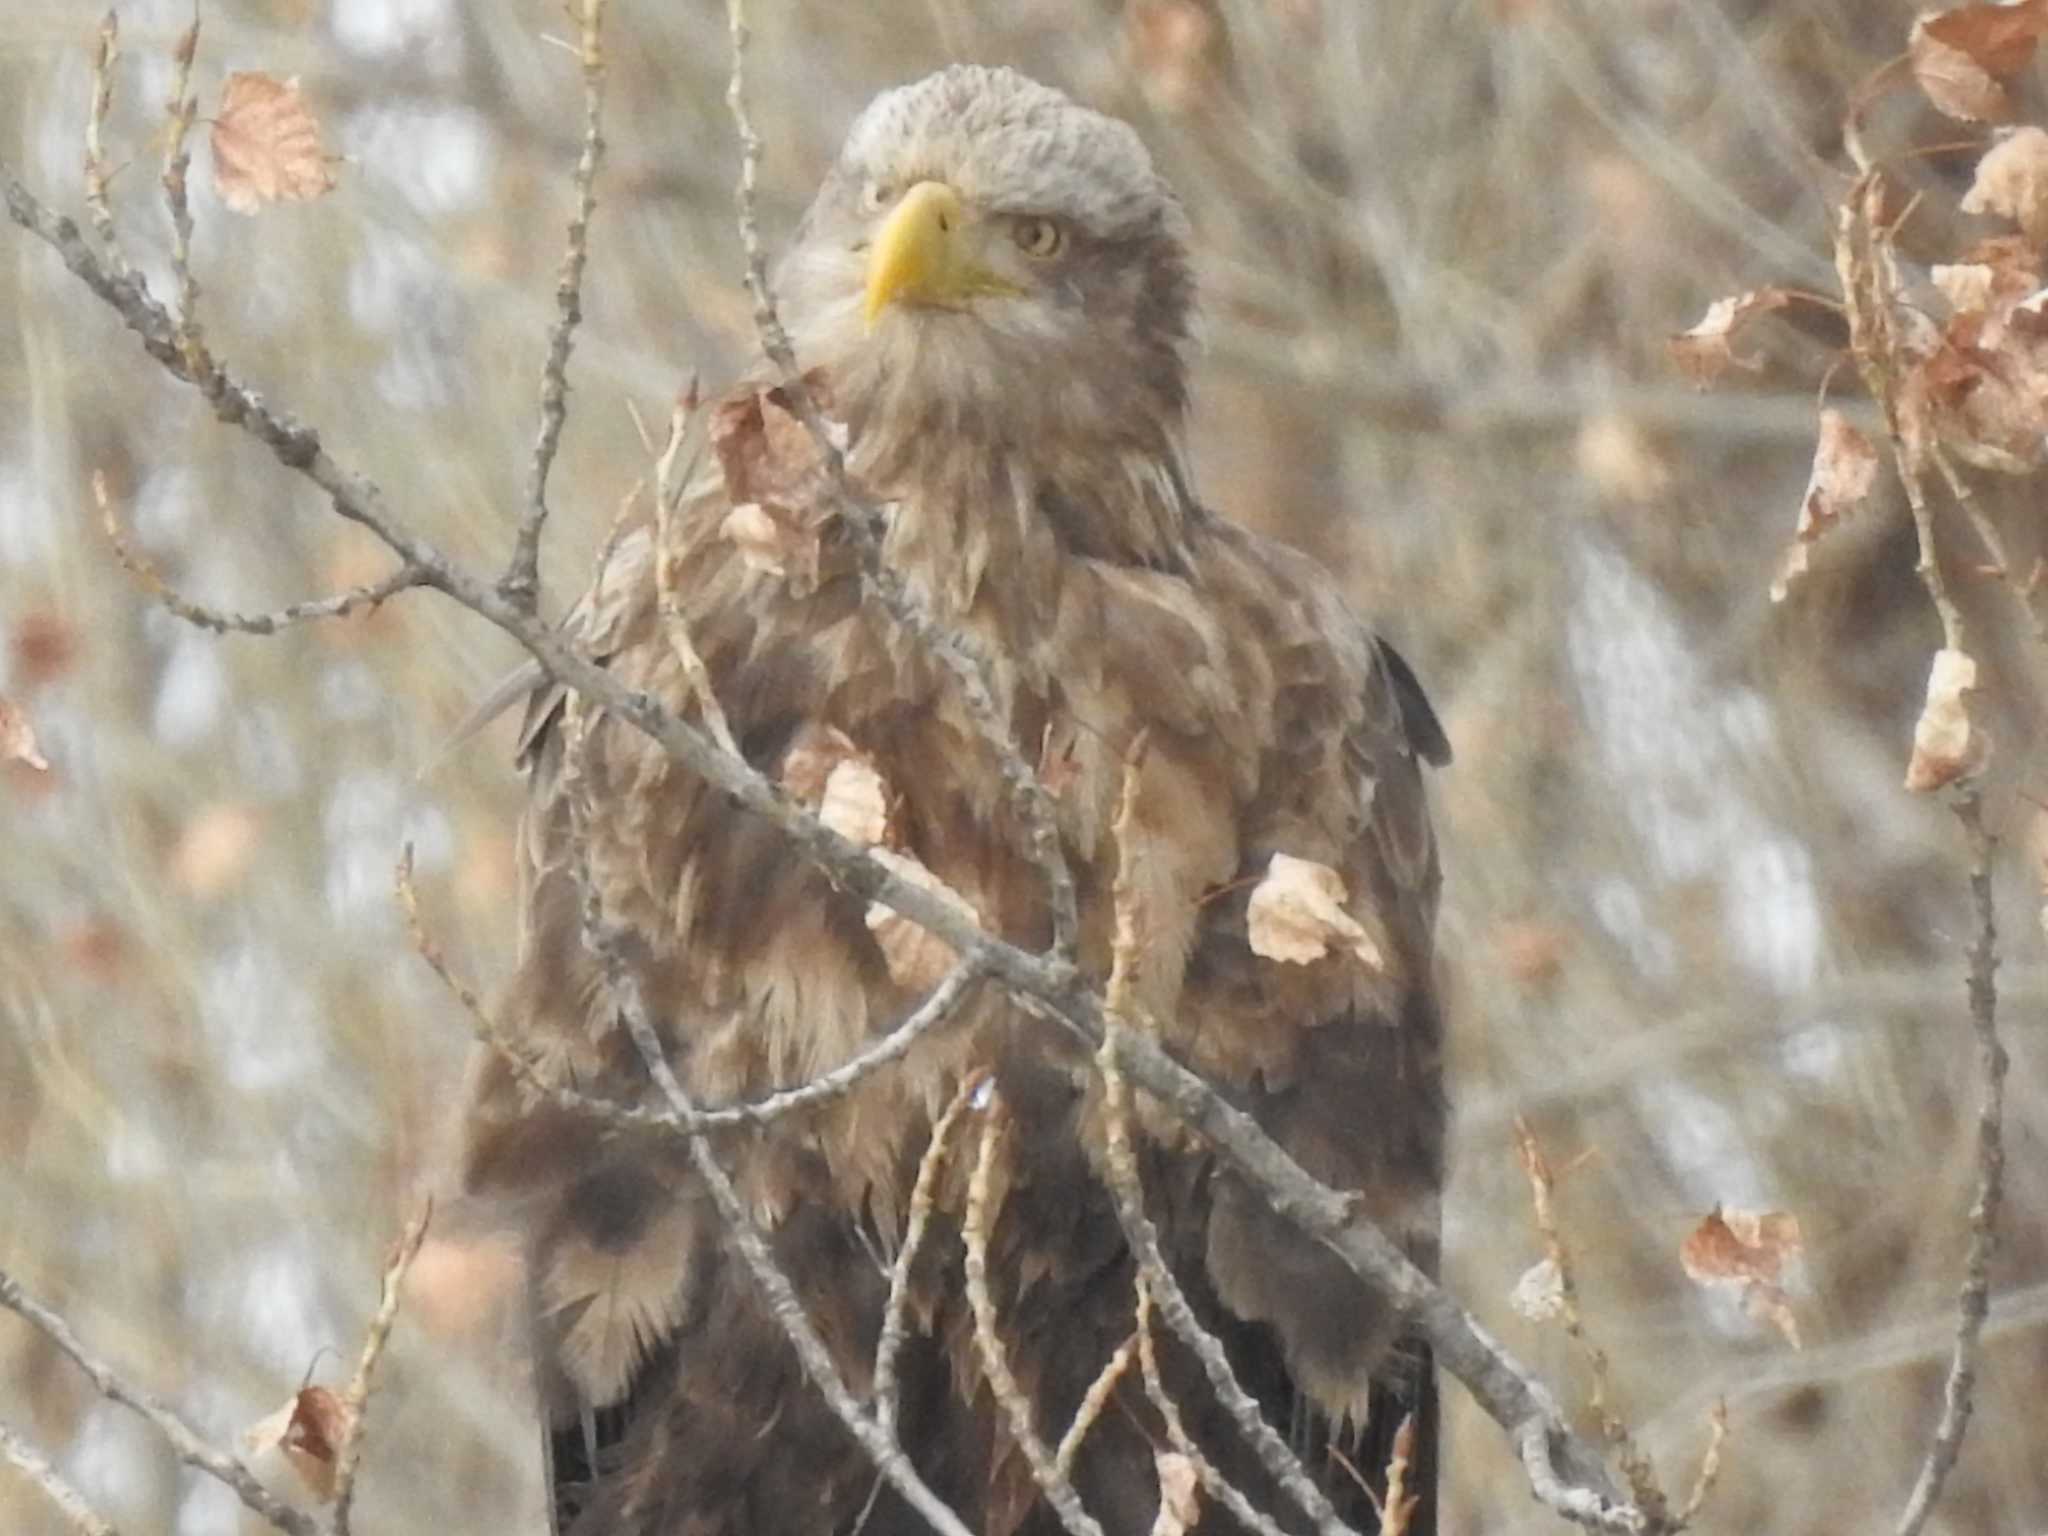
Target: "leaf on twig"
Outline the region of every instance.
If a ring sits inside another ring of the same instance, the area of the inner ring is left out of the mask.
[[[1786,306],[1792,296],[1782,288],[1768,287],[1716,300],[1693,328],[1669,339],[1667,346],[1672,362],[1694,385],[1705,388],[1733,368],[1755,371],[1760,365],[1756,360],[1736,357],[1731,347],[1735,335],[1754,318]]]
[[[0,762],[19,762],[39,772],[48,772],[50,765],[39,749],[35,733],[26,713],[17,705],[0,695]]]
[[[1930,102],[1945,114],[1964,121],[2003,121],[2011,116],[2011,103],[2002,84],[2027,66],[2044,31],[2048,31],[2048,0],[2020,0],[2014,4],[1970,3],[1942,13],[1921,16],[1915,21],[1909,37],[1908,55],[1913,75]]]
[[[1803,1240],[1797,1216],[1781,1211],[1752,1211],[1718,1206],[1682,1241],[1679,1260],[1686,1275],[1702,1287],[1728,1287],[1737,1292],[1748,1314],[1775,1326],[1793,1348],[1800,1348],[1800,1337],[1785,1288],[1793,1269],[1803,1255]]]
[[[1875,484],[1879,460],[1871,441],[1834,408],[1821,411],[1814,461],[1797,520],[1794,537],[1785,552],[1770,591],[1772,602],[1783,602],[1792,584],[1807,573],[1810,547],[1864,504]]]
[[[1198,1474],[1193,1459],[1179,1452],[1161,1450],[1155,1452],[1155,1463],[1160,1489],[1160,1505],[1150,1536],[1182,1536],[1198,1522],[1200,1514]]]
[[[1976,687],[1976,662],[1967,652],[1944,648],[1936,653],[1930,671],[1925,704],[1914,730],[1912,751],[1904,783],[1907,790],[1924,794],[1980,772],[1987,761],[1991,745],[1987,734],[1976,727],[1968,712],[1968,696]]]
[[[2048,131],[2032,125],[2016,129],[1993,146],[1979,161],[1973,183],[1960,204],[1963,212],[1988,214],[2010,218],[2028,239],[2038,245],[2048,241]]]
[[[282,201],[309,201],[335,188],[317,123],[295,77],[281,81],[261,72],[236,72],[227,78],[212,126],[211,141],[215,190],[229,209],[251,215],[265,205]]]
[[[1369,933],[1344,907],[1349,895],[1339,872],[1327,865],[1278,852],[1272,855],[1267,872],[1251,894],[1247,911],[1247,931],[1251,950],[1262,957],[1287,963],[1304,964],[1325,958],[1333,942],[1353,953],[1368,969],[1383,970],[1385,958]]]
[[[1510,1303],[1516,1312],[1532,1321],[1547,1322],[1562,1316],[1565,1310],[1565,1298],[1562,1272],[1555,1259],[1547,1257],[1533,1265],[1520,1276],[1510,1294]]]
[[[327,1387],[308,1384],[279,1409],[258,1422],[244,1433],[244,1446],[252,1456],[278,1448],[311,1494],[322,1503],[334,1497],[338,1453],[349,1437],[352,1415],[340,1396]]]

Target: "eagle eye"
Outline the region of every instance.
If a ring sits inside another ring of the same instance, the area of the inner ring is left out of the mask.
[[[860,197],[861,204],[864,210],[870,212],[878,212],[892,205],[895,200],[895,188],[889,184],[879,181],[870,181],[865,184]]]
[[[1064,226],[1052,218],[1040,216],[1025,216],[1012,222],[1012,236],[1019,249],[1032,258],[1043,260],[1058,256],[1065,248],[1067,236]]]

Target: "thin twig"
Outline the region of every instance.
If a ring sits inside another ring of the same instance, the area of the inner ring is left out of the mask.
[[[676,548],[675,489],[676,466],[694,409],[694,388],[679,394],[672,407],[668,438],[658,457],[655,475],[654,506],[655,510],[654,565],[658,612],[663,632],[713,740],[730,755],[742,756],[708,669],[694,643],[676,581],[677,567],[687,551]]]
[[[1379,1536],[1406,1536],[1421,1496],[1407,1492],[1407,1476],[1412,1464],[1417,1423],[1412,1412],[1404,1416],[1395,1434],[1386,1471],[1386,1492],[1381,1505]]]
[[[109,9],[99,27],[91,65],[92,96],[85,136],[85,196],[90,218],[104,248],[108,263],[117,274],[127,275],[130,269],[111,209],[108,192],[111,175],[101,139],[113,103],[114,67],[119,57],[119,27],[117,11]]]
[[[764,351],[780,375],[783,391],[821,456],[827,482],[861,555],[864,593],[953,677],[970,719],[990,752],[1023,822],[1026,854],[1046,880],[1053,934],[1053,953],[1062,963],[1072,959],[1079,932],[1078,899],[1071,869],[1059,832],[1056,804],[1033,767],[1016,748],[1005,709],[996,699],[987,660],[970,639],[945,625],[916,599],[897,571],[886,563],[878,527],[884,522],[879,509],[855,484],[847,468],[843,436],[823,416],[796,357],[770,285],[755,209],[761,144],[747,107],[745,64],[749,33],[744,0],[727,0],[732,64],[726,97],[742,152],[736,193],[737,217],[755,326]]]
[[[1563,1237],[1554,1204],[1555,1178],[1548,1158],[1524,1116],[1514,1120],[1516,1155],[1530,1185],[1532,1214],[1557,1283],[1558,1320],[1586,1360],[1590,1379],[1589,1406],[1613,1450],[1640,1508],[1660,1517],[1668,1505],[1651,1463],[1610,1401],[1611,1383],[1607,1355],[1591,1335],[1579,1306],[1573,1260]]]
[[[63,1477],[43,1453],[4,1422],[0,1422],[0,1455],[39,1487],[64,1517],[67,1524],[82,1536],[117,1536],[116,1528],[95,1510],[79,1490]]]
[[[578,10],[579,56],[584,88],[584,134],[573,182],[578,204],[567,230],[566,248],[557,273],[557,314],[551,329],[540,385],[540,424],[530,462],[525,508],[515,534],[513,551],[498,587],[511,601],[531,611],[537,606],[539,546],[548,513],[547,484],[567,417],[566,371],[581,315],[581,294],[588,253],[588,232],[595,205],[594,185],[605,147],[601,129],[605,79],[602,27],[605,0],[581,0]]]
[[[212,369],[197,320],[198,283],[191,267],[192,220],[189,207],[187,176],[190,158],[188,140],[198,104],[190,89],[200,25],[196,10],[193,20],[181,36],[173,55],[174,70],[170,98],[166,104],[167,136],[162,185],[173,228],[171,263],[176,284],[175,329],[179,349],[193,378],[204,385]]]
[[[388,1258],[383,1275],[378,1309],[367,1331],[357,1368],[342,1396],[346,1432],[335,1456],[336,1473],[329,1536],[349,1536],[350,1515],[361,1455],[366,1406],[375,1373],[397,1315],[404,1278],[424,1239],[432,1216],[432,1200],[427,1199],[406,1226]]]
[[[1708,1414],[1709,1438],[1693,1486],[1676,1517],[1675,1524],[1680,1529],[1690,1526],[1700,1511],[1721,1473],[1723,1452],[1728,1434],[1728,1414],[1725,1400],[1717,1400]]]
[[[227,1485],[247,1508],[290,1536],[321,1536],[322,1528],[314,1519],[276,1498],[243,1462],[207,1441],[170,1407],[128,1381],[82,1344],[62,1316],[27,1294],[10,1274],[0,1269],[0,1304],[23,1318],[49,1339],[85,1373],[101,1395],[133,1409],[154,1427],[181,1461]]]
[[[907,1321],[912,1272],[927,1232],[936,1197],[938,1178],[944,1166],[955,1124],[987,1079],[983,1073],[970,1073],[933,1127],[914,1182],[904,1235],[893,1259],[873,1375],[873,1395],[877,1420],[888,1435],[895,1436],[900,1406],[897,1373],[898,1358],[908,1332]]]
[[[240,633],[267,636],[301,623],[346,617],[360,609],[374,609],[394,595],[426,584],[423,572],[405,565],[377,581],[364,584],[325,598],[303,600],[268,612],[242,613],[217,608],[192,600],[170,585],[147,554],[130,542],[109,496],[104,471],[94,470],[91,483],[104,531],[121,565],[168,611],[186,623],[221,634]]]
[[[1088,1388],[1054,1454],[1055,1467],[1064,1476],[1069,1476],[1087,1436],[1099,1419],[1132,1363],[1139,1345],[1139,1335],[1134,1331],[1112,1354]]]
[[[1035,1409],[1012,1370],[1000,1331],[1000,1319],[988,1281],[988,1250],[994,1218],[993,1177],[999,1149],[1008,1123],[1007,1110],[999,1094],[990,1093],[983,1109],[984,1118],[967,1192],[962,1227],[965,1250],[965,1288],[974,1322],[974,1339],[986,1382],[1003,1415],[1010,1438],[1022,1452],[1034,1480],[1070,1536],[1105,1536],[1101,1526],[1086,1510],[1076,1489],[1037,1430]]]
[[[1953,807],[1971,850],[1969,882],[1976,922],[1975,936],[1968,954],[1967,988],[1981,1087],[1977,1132],[1977,1185],[1969,1217],[1969,1246],[1957,1303],[1958,1316],[1941,1417],[1898,1524],[1896,1536],[1917,1536],[1928,1520],[1958,1456],[1973,1412],[1980,1337],[1989,1306],[1989,1267],[1996,1245],[1996,1226],[2003,1195],[2003,1091],[2008,1059],[1997,1031],[1997,932],[1991,864],[1995,840],[1984,824],[1980,797],[1972,791],[1957,798]]]
[[[1217,1469],[1188,1432],[1178,1404],[1166,1390],[1158,1363],[1151,1321],[1153,1306],[1151,1293],[1142,1270],[1136,1278],[1136,1334],[1142,1378],[1147,1395],[1160,1417],[1171,1445],[1191,1462],[1204,1489],[1257,1536],[1285,1536],[1280,1527]]]

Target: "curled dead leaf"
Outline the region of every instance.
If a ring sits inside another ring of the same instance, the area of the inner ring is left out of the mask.
[[[1973,3],[1917,18],[1909,36],[1908,57],[1914,78],[1930,102],[1946,115],[1966,121],[2002,121],[2011,116],[2011,103],[2001,83],[2025,69],[2044,30],[2048,30],[2048,0],[2020,0],[2012,4]]]
[[[1516,1312],[1532,1321],[1541,1322],[1551,1321],[1563,1315],[1565,1306],[1562,1272],[1554,1259],[1546,1257],[1523,1272],[1510,1292],[1510,1303]]]
[[[239,213],[252,214],[270,202],[314,200],[335,187],[320,137],[319,127],[295,77],[281,81],[260,71],[229,74],[211,128],[214,186],[225,205]]]
[[[1830,408],[1821,411],[1814,460],[1796,523],[1794,536],[1784,555],[1770,592],[1772,602],[1783,602],[1792,583],[1807,572],[1810,547],[1865,503],[1877,480],[1878,455],[1870,440],[1838,411]]]
[[[1750,1316],[1772,1323],[1796,1350],[1801,1342],[1785,1287],[1803,1254],[1803,1240],[1797,1216],[1781,1211],[1752,1211],[1716,1206],[1682,1242],[1679,1259],[1686,1275],[1702,1287],[1727,1287],[1736,1291]]]
[[[1960,204],[1964,212],[1996,215],[2012,219],[2028,239],[2038,245],[2048,241],[2048,131],[2032,125],[2019,128],[2004,137],[1980,158],[1972,185]]]
[[[0,762],[18,762],[38,772],[48,772],[50,765],[39,749],[35,732],[26,714],[20,707],[4,697],[0,697]]]
[[[1759,365],[1755,360],[1736,357],[1731,347],[1736,334],[1754,318],[1786,306],[1792,297],[1785,290],[1773,287],[1754,290],[1715,301],[1694,328],[1670,338],[1666,346],[1673,363],[1688,380],[1702,388],[1715,382],[1732,368],[1754,371]]]
[[[873,762],[844,732],[835,727],[811,724],[802,729],[783,756],[779,780],[794,797],[817,813],[825,824],[852,841],[868,847],[885,842],[888,832],[891,792]]]
[[[1904,783],[1907,790],[1923,794],[1979,773],[1988,759],[1990,744],[1988,736],[1974,725],[1968,710],[1968,696],[1976,687],[1976,662],[1966,652],[1944,648],[1936,653],[1931,667],[1925,704],[1915,727],[1912,750]]]
[[[349,1437],[353,1415],[339,1395],[324,1386],[307,1385],[273,1413],[251,1426],[242,1439],[251,1456],[278,1448],[314,1498],[324,1502],[334,1497],[338,1453]]]
[[[1327,865],[1276,852],[1249,900],[1246,919],[1249,944],[1255,955],[1285,963],[1304,964],[1325,958],[1333,943],[1347,950],[1369,969],[1384,969],[1384,956],[1369,933],[1344,907],[1349,896],[1339,872]]]
[[[711,413],[706,431],[734,510],[722,526],[722,535],[733,541],[751,566],[784,576],[800,594],[815,588],[819,568],[820,524],[826,475],[822,453],[781,387],[745,391],[722,400]],[[831,396],[823,373],[815,370],[804,376],[813,404],[829,411]]]

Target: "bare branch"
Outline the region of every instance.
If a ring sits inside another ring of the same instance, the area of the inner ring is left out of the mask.
[[[1692,1488],[1674,1523],[1681,1528],[1688,1527],[1699,1513],[1721,1473],[1723,1452],[1728,1434],[1728,1414],[1725,1400],[1718,1400],[1708,1414],[1709,1438]]]
[[[101,1516],[75,1487],[61,1475],[47,1457],[4,1422],[0,1422],[0,1454],[41,1489],[64,1517],[68,1525],[82,1536],[118,1536],[115,1527]]]
[[[171,1408],[127,1380],[92,1353],[78,1339],[62,1316],[27,1294],[10,1274],[0,1269],[0,1305],[16,1313],[45,1335],[85,1373],[101,1395],[135,1410],[163,1436],[180,1460],[228,1486],[247,1508],[290,1536],[320,1536],[321,1528],[314,1519],[276,1498],[242,1461],[210,1443]]]
[[[974,1336],[985,1379],[1004,1416],[1011,1439],[1023,1453],[1035,1482],[1071,1536],[1103,1536],[1102,1527],[1086,1510],[1076,1489],[1037,1430],[1033,1405],[1012,1370],[1000,1334],[1000,1321],[987,1276],[988,1245],[994,1217],[991,1187],[997,1152],[1007,1125],[1007,1110],[999,1094],[991,1092],[983,1109],[984,1119],[968,1187],[962,1229],[965,1246],[965,1287],[974,1321]]]
[[[1980,1337],[1989,1307],[1989,1266],[1996,1244],[1996,1224],[2003,1196],[2003,1092],[2008,1059],[1997,1031],[1997,931],[1991,865],[1995,840],[1984,824],[1980,797],[1971,791],[1953,803],[1972,854],[1969,881],[1977,928],[1968,955],[1967,988],[1981,1084],[1977,1144],[1978,1181],[1969,1217],[1969,1247],[1957,1303],[1958,1317],[1941,1418],[1896,1530],[1899,1536],[1918,1536],[1936,1504],[1958,1456],[1973,1412]]]
[[[188,200],[189,134],[198,106],[190,88],[200,26],[196,11],[192,22],[182,34],[173,55],[174,69],[170,98],[166,104],[168,134],[161,182],[173,227],[172,264],[177,290],[174,312],[179,348],[194,379],[203,384],[211,368],[196,317],[199,286],[191,269],[190,250],[193,227]]]
[[[581,292],[588,251],[588,230],[595,206],[594,185],[605,147],[601,127],[606,69],[601,36],[605,0],[581,0],[577,8],[580,63],[584,87],[584,135],[573,181],[578,205],[568,227],[566,247],[557,275],[557,316],[551,328],[540,388],[541,417],[529,470],[526,505],[516,531],[513,552],[498,588],[514,603],[530,611],[537,606],[539,544],[548,513],[546,498],[547,484],[567,417],[566,370],[581,316]]]
[[[894,1438],[899,1410],[897,1362],[907,1335],[907,1313],[912,1271],[927,1231],[936,1194],[938,1176],[944,1167],[954,1126],[987,1079],[980,1073],[969,1073],[933,1128],[925,1152],[921,1158],[907,1214],[906,1229],[893,1261],[873,1372],[873,1393],[877,1418],[884,1431]]]
[[[1170,1443],[1191,1462],[1204,1489],[1257,1536],[1285,1536],[1275,1521],[1257,1507],[1217,1469],[1188,1432],[1178,1405],[1166,1390],[1157,1359],[1151,1323],[1152,1295],[1143,1270],[1137,1276],[1136,1334],[1143,1382],[1148,1396],[1162,1420]]]
[[[682,671],[712,739],[731,756],[742,756],[708,670],[695,645],[675,582],[677,562],[685,552],[674,547],[677,536],[674,514],[679,495],[676,468],[695,404],[693,387],[679,394],[672,406],[668,438],[657,459],[654,495],[655,526],[654,567],[658,610],[667,642]]]
[[[93,471],[92,490],[100,510],[103,529],[123,567],[170,613],[189,624],[221,634],[238,633],[267,636],[301,623],[348,616],[361,608],[373,609],[394,595],[424,584],[424,575],[416,567],[402,566],[385,577],[325,598],[305,600],[268,612],[242,613],[215,608],[190,599],[171,586],[147,555],[129,541],[110,498],[103,471]]]
[[[359,1467],[367,1401],[374,1375],[397,1315],[404,1276],[420,1248],[432,1216],[432,1201],[428,1198],[408,1224],[392,1250],[384,1271],[378,1309],[370,1324],[356,1370],[342,1396],[346,1434],[336,1453],[336,1477],[330,1536],[349,1536],[352,1502]]]
[[[1139,1347],[1139,1336],[1135,1331],[1112,1354],[1086,1392],[1054,1454],[1054,1465],[1062,1476],[1068,1476],[1088,1434],[1099,1420],[1121,1380],[1126,1375]]]

